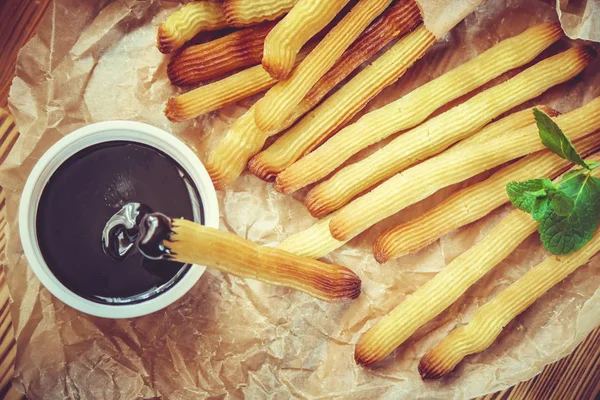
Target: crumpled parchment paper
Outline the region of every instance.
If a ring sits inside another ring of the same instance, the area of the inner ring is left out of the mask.
[[[67,307],[48,293],[29,269],[20,245],[16,218],[19,198],[26,176],[42,153],[56,140],[84,124],[111,119],[130,119],[150,123],[180,136],[203,158],[230,125],[255,99],[249,99],[188,123],[171,125],[161,113],[166,99],[179,91],[169,85],[165,72],[168,59],[154,47],[157,26],[177,4],[133,0],[106,1],[56,0],[49,8],[37,34],[22,50],[8,103],[22,134],[0,171],[0,184],[6,189],[10,231],[6,263],[18,349],[14,385],[30,398],[124,399],[161,397],[170,399],[263,398],[407,399],[468,398],[500,390],[538,374],[543,366],[566,355],[600,322],[600,261],[598,257],[566,279],[510,324],[489,350],[467,358],[451,376],[436,382],[422,382],[416,369],[419,358],[455,326],[469,320],[474,310],[546,256],[535,234],[439,317],[421,329],[380,366],[366,370],[353,363],[353,345],[371,325],[461,253],[481,239],[508,210],[508,206],[475,223],[448,234],[422,251],[379,266],[371,256],[371,240],[385,228],[419,214],[470,182],[485,178],[489,173],[444,190],[379,225],[326,258],[354,269],[363,279],[363,294],[351,304],[331,305],[291,290],[240,279],[208,270],[196,286],[176,304],[149,316],[128,320],[113,320],[90,317]],[[396,84],[385,90],[365,108],[375,109],[476,55],[502,39],[518,33],[537,22],[558,18],[553,2],[534,0],[487,0],[446,35],[439,31],[440,41]],[[246,173],[229,189],[220,193],[221,228],[265,245],[274,245],[286,237],[314,223],[298,199],[276,193],[271,186]],[[600,64],[597,59],[582,75],[545,93],[542,97],[522,106],[546,103],[566,112],[600,95]],[[578,34],[598,35],[598,29],[586,18]],[[543,53],[542,58],[569,46],[567,39]],[[448,27],[457,22],[450,9],[441,8],[439,15],[446,13]],[[596,1],[586,2],[594,10]]]

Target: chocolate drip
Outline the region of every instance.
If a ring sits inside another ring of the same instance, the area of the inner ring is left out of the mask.
[[[104,253],[118,261],[124,260],[129,254],[136,252],[135,242],[138,236],[139,231],[138,227],[143,217],[147,214],[152,212],[151,208],[145,205],[136,202],[132,202],[125,205],[115,214],[109,219],[104,228],[102,234],[102,242]]]
[[[194,201],[202,202],[187,174],[176,161],[156,149],[138,143],[118,141],[93,145],[71,156],[52,174],[41,196],[36,218],[36,231],[38,243],[45,261],[58,280],[73,292],[89,300],[105,304],[130,304],[148,300],[166,291],[184,277],[191,266],[166,259],[151,260],[145,257],[137,250],[136,241],[139,236],[139,225],[143,216],[155,210],[191,220],[195,220]]]
[[[172,259],[172,254],[168,247],[163,242],[170,241],[170,237],[173,232],[171,219],[165,215],[160,213],[152,213],[144,216],[139,225],[139,236],[137,240],[137,247],[141,254],[148,258],[153,260]]]

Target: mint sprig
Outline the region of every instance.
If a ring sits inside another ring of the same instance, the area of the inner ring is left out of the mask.
[[[600,219],[600,179],[592,176],[592,171],[600,166],[599,162],[591,161],[587,162],[583,160],[569,139],[549,116],[535,107],[533,112],[542,142],[549,150],[563,158],[583,167],[565,174],[558,183],[554,183],[548,179],[534,179],[522,182],[509,182],[506,188],[508,196],[514,206],[532,215],[534,219],[540,223],[538,230],[542,243],[551,253],[559,255],[577,251],[590,240],[597,229]]]

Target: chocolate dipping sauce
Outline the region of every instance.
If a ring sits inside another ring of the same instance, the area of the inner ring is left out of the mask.
[[[130,304],[151,298],[167,290],[184,276],[191,266],[166,260],[149,260],[133,248],[126,247],[137,235],[136,228],[110,233],[115,237],[123,238],[122,247],[103,248],[103,231],[108,220],[121,210],[130,212],[122,218],[133,218],[133,222],[139,222],[146,213],[156,209],[168,215],[194,220],[193,202],[200,202],[199,196],[189,183],[190,179],[172,158],[148,146],[131,142],[109,142],[92,146],[72,156],[59,167],[50,178],[41,196],[36,217],[37,237],[41,252],[50,269],[67,288],[81,296],[99,303],[112,304]],[[137,209],[129,209],[124,205],[141,203]]]

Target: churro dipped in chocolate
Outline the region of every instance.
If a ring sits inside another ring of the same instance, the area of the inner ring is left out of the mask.
[[[316,298],[330,302],[341,302],[356,298],[360,295],[361,280],[355,273],[345,267],[325,263],[305,257],[297,256],[279,249],[264,247],[230,233],[225,232],[182,219],[172,219],[160,213],[150,213],[143,217],[139,225],[139,235],[136,241],[137,248],[145,256],[151,259],[166,259],[185,263],[205,265],[242,278],[250,278],[271,284],[289,287],[306,293]]]

